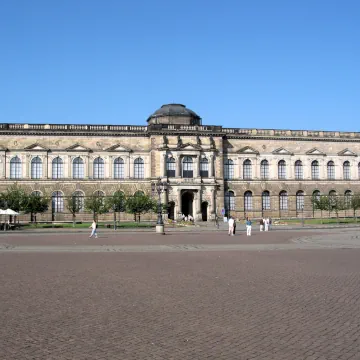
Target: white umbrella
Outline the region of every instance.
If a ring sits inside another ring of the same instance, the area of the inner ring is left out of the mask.
[[[6,213],[6,211],[1,209],[0,210],[0,215],[5,215]]]
[[[5,210],[5,214],[8,215],[16,216],[20,214],[10,209],[6,209],[8,210]]]

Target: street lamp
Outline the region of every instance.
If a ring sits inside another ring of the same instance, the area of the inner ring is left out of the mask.
[[[163,222],[162,211],[161,194],[167,190],[167,183],[161,181],[161,178],[158,178],[157,183],[153,182],[152,185],[152,191],[153,193],[157,192],[158,196],[158,216],[156,226],[156,233],[163,234],[164,234],[164,224]]]

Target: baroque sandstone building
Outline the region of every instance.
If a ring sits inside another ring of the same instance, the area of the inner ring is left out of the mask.
[[[147,119],[147,126],[102,125],[26,124],[0,124],[0,192],[15,183],[30,192],[52,196],[52,204],[48,214],[42,216],[43,220],[68,220],[72,217],[66,213],[66,197],[75,196],[82,198],[97,193],[108,197],[118,190],[132,196],[137,190],[151,195],[151,183],[158,178],[169,183],[169,191],[163,195],[163,202],[169,204],[169,218],[177,219],[181,213],[193,215],[196,220],[210,220],[223,209],[238,218],[267,216],[276,217],[316,216],[317,212],[313,208],[311,198],[320,194],[344,196],[345,200],[360,189],[360,133],[350,132],[229,128],[202,125],[201,118],[194,112],[179,104],[164,105]],[[83,218],[90,217],[83,211]]]

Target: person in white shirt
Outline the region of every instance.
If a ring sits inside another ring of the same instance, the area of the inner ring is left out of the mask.
[[[230,236],[234,236],[234,220],[231,216],[228,222],[229,229],[228,234]]]
[[[266,231],[268,231],[269,227],[269,219],[268,218],[264,219],[265,232]]]
[[[97,235],[97,224],[95,220],[94,220],[89,228],[93,229],[92,230],[91,235],[88,237],[91,238],[94,236],[95,238],[99,237]]]

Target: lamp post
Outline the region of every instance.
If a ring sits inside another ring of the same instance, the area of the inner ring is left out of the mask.
[[[155,182],[152,183],[152,191],[153,193],[157,192],[158,196],[158,214],[156,226],[156,233],[163,234],[164,234],[164,224],[163,222],[162,211],[161,194],[167,190],[167,183],[161,181],[160,177],[155,184]]]
[[[304,204],[301,205],[302,215],[302,227],[304,227]]]

